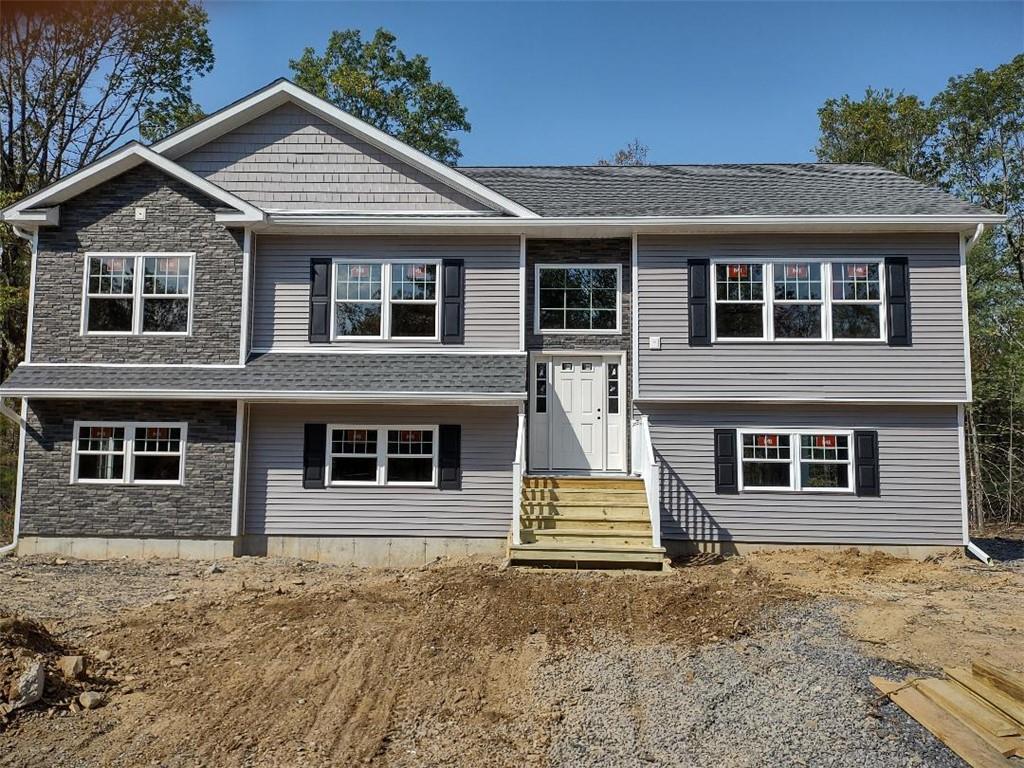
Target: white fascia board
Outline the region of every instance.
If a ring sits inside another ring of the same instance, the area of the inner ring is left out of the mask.
[[[513,218],[509,217],[409,217],[378,215],[313,214],[298,212],[269,214],[263,231],[284,233],[321,231],[328,234],[343,228],[349,234],[380,234],[399,233],[410,234],[449,233],[529,234],[537,236],[630,236],[634,233],[663,234],[761,232],[882,232],[887,231],[960,232],[979,223],[1000,223],[1006,218],[999,215],[972,215],[954,216],[940,215],[874,216],[784,216],[610,217]]]
[[[969,402],[961,398],[875,398],[797,397],[793,398],[781,397],[659,397],[634,397],[634,402],[643,403],[693,405],[694,404],[743,403],[766,405],[812,404],[827,405],[831,404],[890,405],[959,405]]]
[[[409,146],[371,125],[347,113],[330,103],[286,80],[279,80],[249,96],[215,113],[184,130],[176,133],[153,145],[154,152],[177,158],[213,139],[265,113],[290,101],[344,130],[411,165],[482,203],[494,206],[516,217],[535,218],[537,214],[448,166]]]
[[[41,388],[24,388],[12,387],[0,389],[0,396],[39,399],[57,399],[64,398],[87,399],[195,400],[213,399],[244,400],[251,402],[320,402],[343,403],[411,403],[518,404],[527,398],[527,392],[480,393],[464,392],[460,393],[398,392],[359,392],[243,390],[101,389]]]
[[[41,190],[35,194],[21,200],[3,211],[3,220],[14,223],[20,223],[20,217],[33,215],[30,209],[56,205],[68,200],[145,162],[150,163],[162,171],[196,189],[212,199],[235,210],[217,214],[217,220],[234,223],[263,223],[265,216],[261,210],[135,141],[124,147]],[[48,223],[32,219],[31,224]]]

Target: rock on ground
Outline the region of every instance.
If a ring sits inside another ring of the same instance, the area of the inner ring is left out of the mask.
[[[8,707],[11,711],[34,704],[42,698],[45,685],[46,673],[44,662],[37,660],[29,660],[25,666],[21,674],[11,682],[7,695],[8,701]]]
[[[774,626],[747,639],[707,646],[691,654],[669,646],[631,647],[611,640],[602,650],[566,653],[540,670],[537,695],[556,716],[547,757],[551,768],[620,768],[662,766],[708,768],[758,766],[870,766],[874,768],[960,768],[964,763],[896,706],[881,701],[867,677],[874,673],[902,680],[909,671],[887,662],[864,657],[843,633],[830,606],[820,603],[777,608]]]

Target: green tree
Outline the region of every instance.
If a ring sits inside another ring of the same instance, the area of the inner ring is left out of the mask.
[[[863,99],[858,102],[845,95],[837,99],[828,99],[818,111],[820,136],[816,152],[819,161],[835,163],[871,163],[887,167],[912,178],[932,183],[941,176],[941,161],[935,147],[935,135],[938,123],[936,111],[916,97],[886,89],[879,91],[868,88]]]
[[[831,162],[871,162],[942,188],[1007,216],[1007,224],[988,230],[967,256],[974,400],[967,413],[967,431],[971,520],[976,529],[991,524],[1024,522],[1024,261],[1024,59],[1023,55],[990,71],[980,70],[950,79],[946,88],[927,105],[916,96],[869,89],[861,102],[847,96],[828,100],[818,112],[821,136],[816,150],[819,160]]]
[[[297,84],[411,146],[442,162],[455,164],[462,155],[454,131],[470,131],[471,127],[466,118],[466,108],[461,105],[452,89],[443,83],[433,81],[427,58],[419,54],[409,57],[396,47],[396,36],[381,27],[370,41],[363,41],[358,30],[352,29],[332,32],[322,56],[310,47],[305,48],[300,58],[289,61]]]

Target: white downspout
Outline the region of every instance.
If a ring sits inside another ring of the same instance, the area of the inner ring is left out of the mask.
[[[0,414],[10,419],[19,426],[18,457],[12,540],[11,544],[0,546],[0,556],[4,555],[15,550],[18,545],[24,468],[24,458],[26,437],[27,399],[21,398],[21,416],[6,407],[0,400]],[[30,286],[34,286],[35,259],[37,248],[37,232],[12,224],[12,230],[17,237],[29,241],[32,246],[32,260],[30,274]],[[28,325],[26,341],[26,356],[30,351],[31,327],[33,293],[30,287]]]
[[[983,563],[990,566],[994,565],[992,558],[972,541],[968,538],[966,520],[967,510],[965,505],[964,513],[965,517],[965,545],[967,552]],[[966,271],[966,260],[970,250],[983,234],[985,227],[984,223],[978,223],[974,233],[965,243],[963,252],[964,258],[963,267]],[[964,323],[968,323],[968,309],[966,305],[967,298],[966,291],[966,273],[965,271],[964,284]],[[965,326],[965,339],[969,339],[967,331]],[[965,354],[970,355],[969,345]],[[966,450],[966,444],[963,449]]]

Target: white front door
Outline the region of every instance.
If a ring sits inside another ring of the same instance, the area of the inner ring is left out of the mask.
[[[574,357],[553,359],[552,372],[553,394],[550,417],[551,454],[550,467],[557,470],[573,470],[600,471],[605,469],[605,390],[604,362],[601,357]]]

